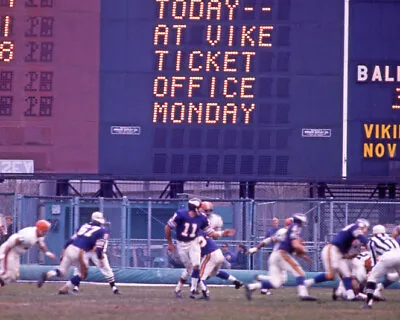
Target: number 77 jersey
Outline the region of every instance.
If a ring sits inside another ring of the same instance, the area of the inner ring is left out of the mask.
[[[76,234],[73,240],[72,244],[79,248],[80,248],[87,252],[92,250],[96,247],[103,248],[106,242],[106,239],[108,235],[106,229],[100,226],[90,224],[86,224],[82,225]]]
[[[190,215],[188,210],[178,210],[168,222],[168,225],[172,228],[176,228],[176,240],[183,242],[189,242],[193,240],[198,236],[199,230],[203,230],[206,234],[206,235],[211,234],[213,230],[209,224],[208,218],[204,214],[200,214],[193,217]]]

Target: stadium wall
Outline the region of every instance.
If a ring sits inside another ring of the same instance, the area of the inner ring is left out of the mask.
[[[160,268],[117,268],[113,269],[117,283],[129,283],[152,284],[175,284],[181,275],[182,269]],[[22,265],[20,271],[20,280],[33,281],[37,281],[42,273],[54,268],[54,266],[42,265],[33,265]],[[253,282],[255,275],[260,274],[269,274],[265,271],[255,270],[229,270],[229,273],[246,283]],[[89,270],[88,276],[84,281],[93,282],[106,282],[105,278],[96,267],[90,267]],[[206,282],[209,284],[226,285],[228,282],[216,277],[212,277]],[[332,288],[337,285],[337,281],[329,281],[327,282],[315,285],[317,287],[321,287]],[[288,280],[285,284],[285,286],[296,286],[295,278],[289,275]],[[314,272],[306,272],[306,278],[314,277],[318,273]],[[390,287],[400,289],[400,284],[397,282]],[[70,274],[72,276],[72,269]]]

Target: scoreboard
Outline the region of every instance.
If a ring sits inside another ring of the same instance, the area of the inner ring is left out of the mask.
[[[183,0],[0,0],[0,159],[34,159],[36,172],[77,175],[93,174],[98,176],[156,180],[204,180],[247,181],[302,180],[381,179],[390,180],[399,175],[400,163],[397,142],[400,138],[400,123],[397,119],[400,111],[400,47],[396,34],[400,27],[400,0]]]

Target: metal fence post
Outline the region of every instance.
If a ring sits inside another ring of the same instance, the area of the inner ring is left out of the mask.
[[[23,210],[23,196],[19,194],[18,194],[16,198],[16,205],[18,209],[15,210],[15,215],[13,218],[13,220],[17,223],[14,223],[13,230],[14,233],[20,230],[21,229],[21,225],[24,213]]]
[[[330,213],[329,230],[329,240],[332,240],[333,236],[334,220],[334,203],[332,200],[330,203]]]
[[[75,232],[80,226],[80,198],[78,197],[74,197],[73,202],[73,206],[74,222],[74,226],[73,231]]]
[[[15,193],[14,192],[13,199],[13,206],[12,215],[14,223],[12,225],[12,232],[15,233],[16,233],[16,229],[17,213],[18,212],[17,209],[18,201],[17,203],[18,195]]]
[[[320,220],[321,202],[317,202],[317,210],[314,214],[314,227],[313,234],[314,250],[313,269],[315,271],[317,271],[319,267],[319,240],[318,242],[319,236],[319,222]]]
[[[348,202],[346,202],[345,205],[345,226],[349,225],[348,216]]]
[[[104,197],[99,197],[99,211],[103,213],[104,215]]]
[[[127,265],[126,253],[127,249],[126,247],[127,241],[127,212],[129,204],[128,198],[125,196],[122,197],[121,219],[121,267],[125,268]]]
[[[148,212],[147,223],[147,245],[148,251],[147,253],[148,257],[151,257],[151,238],[152,234],[151,230],[152,224],[152,202],[150,197],[148,203],[148,207],[147,214]],[[150,262],[151,264],[151,260],[149,258],[149,263],[148,267],[151,267]]]

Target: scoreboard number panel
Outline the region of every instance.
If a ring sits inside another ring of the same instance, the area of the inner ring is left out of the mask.
[[[157,0],[146,1],[131,0],[128,12],[102,11],[102,57],[111,57],[111,49],[117,57],[126,57],[118,61],[101,60],[101,90],[103,97],[100,108],[100,173],[112,172],[153,179],[214,180],[257,180],[341,176],[343,35],[343,5],[337,1],[297,0]],[[137,136],[109,135],[110,126],[141,126],[141,134]],[[120,89],[112,92],[108,89],[118,80]],[[320,134],[321,130],[330,131],[329,135]],[[109,26],[113,28],[115,35],[107,30]],[[329,154],[325,152],[326,148],[333,151]],[[115,153],[113,159],[106,156]]]
[[[97,1],[59,0],[0,0],[0,159],[34,160],[35,172],[62,173],[98,173],[98,103],[99,55],[100,5]]]

